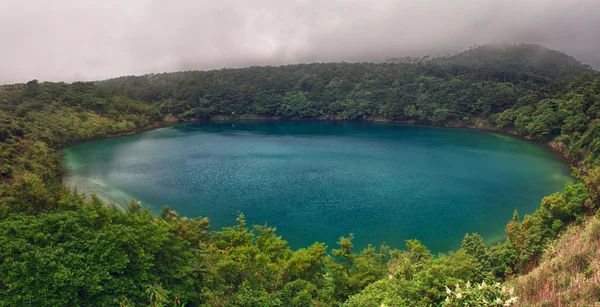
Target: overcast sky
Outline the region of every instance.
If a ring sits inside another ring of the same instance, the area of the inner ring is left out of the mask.
[[[184,70],[322,61],[355,61],[384,60],[391,57],[444,54],[465,49],[475,44],[525,42],[538,43],[563,51],[596,68],[600,68],[600,0],[292,0],[0,0],[0,83],[25,82],[35,78],[46,81],[96,80],[124,75]]]

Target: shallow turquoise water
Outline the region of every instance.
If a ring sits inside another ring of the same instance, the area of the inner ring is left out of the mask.
[[[563,189],[565,183],[571,180],[568,167],[543,146],[507,136],[470,130],[358,122],[290,121],[268,122],[247,121],[188,124],[159,129],[133,136],[84,143],[65,150],[66,183],[87,194],[94,193],[111,202],[123,204],[134,198],[156,210],[166,204],[185,216],[208,216],[213,229],[235,224],[236,212],[244,212],[249,223],[274,225],[293,248],[305,247],[316,241],[325,242],[332,248],[340,236],[355,233],[355,246],[359,249],[370,243],[376,245],[385,242],[393,247],[403,247],[406,239],[419,239],[436,253],[458,248],[466,232],[479,232],[489,243],[504,238],[504,227],[516,208],[521,214],[530,213],[538,207],[543,196]]]

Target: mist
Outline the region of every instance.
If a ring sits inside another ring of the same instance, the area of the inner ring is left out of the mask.
[[[78,0],[44,1],[0,0],[0,83],[16,83],[36,79],[43,81],[59,81],[96,80],[125,75],[188,70],[331,61],[379,61],[393,57],[447,54],[463,50],[475,44],[528,42],[539,44],[562,51],[595,68],[600,68],[600,20],[600,0],[395,0],[332,0],[298,0],[294,1],[272,0],[169,0]]]

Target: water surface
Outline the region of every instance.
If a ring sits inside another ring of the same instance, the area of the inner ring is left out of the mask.
[[[109,202],[123,204],[134,198],[156,211],[166,204],[185,216],[209,216],[213,229],[235,224],[236,213],[243,212],[248,222],[275,226],[293,248],[305,247],[316,241],[325,242],[332,248],[339,237],[354,233],[356,247],[360,249],[369,244],[378,245],[384,242],[393,247],[402,248],[406,239],[419,239],[436,253],[458,248],[465,232],[479,232],[489,243],[504,238],[504,227],[516,208],[521,213],[532,213],[538,206],[543,196],[563,189],[565,183],[571,180],[567,166],[543,146],[503,135],[470,130],[359,122],[295,121],[244,121],[187,124],[155,130],[137,135],[84,143],[65,150],[66,183],[87,194],[95,193]]]

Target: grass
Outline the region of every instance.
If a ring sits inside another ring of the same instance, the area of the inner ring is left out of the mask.
[[[578,306],[600,306],[600,220],[596,217],[592,217],[582,224],[573,226],[563,234],[559,240],[548,249],[540,265],[529,273],[514,280],[516,294],[519,298],[518,306],[541,306],[545,307]]]

